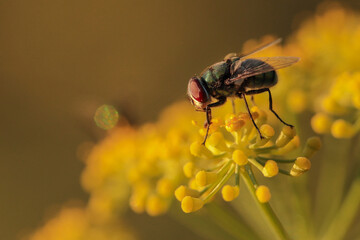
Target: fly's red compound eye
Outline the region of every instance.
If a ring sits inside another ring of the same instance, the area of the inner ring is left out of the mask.
[[[194,77],[190,79],[188,85],[188,94],[190,98],[196,101],[201,103],[205,103],[209,101],[209,97],[207,92],[205,88],[203,86],[198,78]]]

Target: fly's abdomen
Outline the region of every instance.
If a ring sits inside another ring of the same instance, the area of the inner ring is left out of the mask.
[[[244,87],[248,90],[254,90],[258,89],[269,88],[273,86],[277,83],[278,79],[277,74],[275,71],[269,71],[271,72],[267,72],[256,75],[245,79],[244,83]]]

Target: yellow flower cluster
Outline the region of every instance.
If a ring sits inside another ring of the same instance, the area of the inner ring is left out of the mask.
[[[322,111],[318,113],[312,118],[311,125],[315,132],[322,134],[330,132],[335,138],[351,138],[354,134],[360,130],[360,122],[359,117],[360,111],[360,72],[350,74],[346,72],[337,77],[334,81],[327,95],[321,101]]]
[[[85,209],[73,207],[74,208],[63,208],[57,216],[48,221],[43,227],[39,229],[28,238],[30,240],[134,240],[135,238],[123,224],[119,221],[103,224],[99,223]]]
[[[86,168],[82,176],[82,186],[91,193],[89,207],[101,217],[107,219],[121,211],[121,207],[126,206],[127,200],[132,210],[138,213],[146,212],[150,215],[155,216],[165,213],[169,207],[172,200],[174,191],[184,177],[182,173],[182,163],[192,158],[188,150],[189,143],[197,129],[191,127],[191,121],[194,111],[191,105],[187,102],[183,102],[174,105],[164,111],[162,116],[156,124],[146,124],[138,129],[127,126],[122,126],[111,130],[106,138],[93,148],[86,162]]]
[[[281,77],[284,83],[277,89],[281,96],[286,93],[286,101],[291,111],[299,113],[307,109],[317,112],[312,121],[312,126],[314,131],[321,134],[326,133],[330,133],[337,138],[349,138],[359,131],[359,123],[355,120],[359,117],[360,93],[359,82],[360,74],[359,67],[360,55],[355,53],[360,52],[360,17],[348,10],[345,10],[338,6],[323,8],[316,17],[308,20],[302,26],[283,49],[283,54],[297,56],[301,58],[300,62],[284,71],[280,71]],[[285,89],[293,89],[290,93]]]
[[[187,213],[193,212],[200,209],[214,198],[215,194],[221,190],[224,201],[233,201],[239,194],[239,187],[240,177],[250,180],[256,190],[255,194],[260,203],[264,203],[268,202],[271,196],[270,191],[266,186],[258,185],[252,171],[253,168],[257,169],[266,177],[274,177],[280,172],[292,176],[298,176],[310,169],[311,164],[309,158],[319,149],[321,144],[319,139],[315,137],[308,139],[301,156],[293,159],[285,159],[288,155],[299,147],[300,141],[293,128],[285,126],[275,138],[275,129],[267,123],[267,113],[256,107],[252,107],[252,114],[264,138],[260,139],[248,113],[232,114],[225,117],[224,119],[220,118],[214,119],[210,129],[210,134],[204,147],[201,140],[194,141],[190,147],[190,152],[196,157],[192,161],[188,161],[183,167],[184,175],[190,179],[187,185],[182,185],[176,189],[175,194],[177,200],[181,201],[182,210]],[[289,171],[283,169],[279,169],[278,164],[291,164],[292,166]],[[234,183],[229,185],[229,180],[234,176]],[[203,128],[199,131],[204,135]]]

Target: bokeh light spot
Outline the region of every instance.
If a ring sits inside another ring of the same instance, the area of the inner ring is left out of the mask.
[[[101,128],[101,129],[108,130],[114,127],[117,123],[119,119],[119,115],[117,111],[113,106],[105,104],[97,108],[97,109],[94,116],[94,120],[97,126]]]

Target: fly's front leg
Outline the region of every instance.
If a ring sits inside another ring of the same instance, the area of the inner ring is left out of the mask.
[[[208,105],[207,106],[205,110],[206,112],[206,119],[207,127],[206,132],[203,143],[201,144],[205,145],[208,135],[212,117],[211,112],[211,108],[214,107],[222,105],[226,102],[226,97],[222,97],[217,100],[219,101]]]
[[[253,124],[257,130],[261,139],[263,139],[264,138],[261,133],[259,129],[254,120],[248,105],[245,95],[245,93],[237,93],[237,95],[241,98],[243,98],[248,112],[249,114]]]

